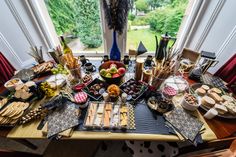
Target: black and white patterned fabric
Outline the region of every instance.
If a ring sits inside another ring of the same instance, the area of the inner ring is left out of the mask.
[[[174,110],[169,113],[170,114],[165,115],[165,119],[170,123],[172,127],[187,139],[191,140],[189,141],[194,141],[194,140],[200,131],[203,125],[203,123],[197,119],[198,118],[192,116],[188,113],[182,108],[178,107],[177,106]]]
[[[64,107],[59,110],[54,111],[52,114],[49,114],[48,119],[48,134],[47,136],[48,138],[61,132],[68,129],[78,125],[79,123],[78,118],[76,114],[76,109],[72,103],[67,103],[63,106]]]
[[[167,142],[157,141],[153,142],[149,141],[126,141],[127,147],[128,145],[129,150],[133,157],[173,157],[177,156],[179,152],[179,148],[177,143],[173,142]]]

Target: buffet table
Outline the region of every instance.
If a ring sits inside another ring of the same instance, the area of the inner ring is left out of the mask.
[[[64,137],[61,139],[66,139],[71,140],[69,139],[86,140],[135,140],[168,141],[183,141],[183,139],[180,139],[178,136],[174,135],[153,134],[131,133],[123,132],[117,133],[107,131],[107,132],[84,131],[77,131],[75,130],[71,137]],[[202,135],[202,140],[204,141],[213,142],[230,141],[236,138],[235,134],[236,130],[235,120],[224,119],[220,118],[215,118],[211,120],[206,119],[202,116],[205,112],[200,109],[195,114],[204,124],[205,129]],[[1,128],[0,132],[0,136],[13,139],[42,139],[47,138],[42,135],[42,130],[37,129],[41,121],[38,120],[24,125],[19,125],[13,128]],[[184,77],[190,85],[196,82],[192,81],[194,80],[189,80],[185,74]],[[40,78],[34,79],[34,81],[42,81],[49,76],[45,76]],[[0,92],[1,93],[6,89],[3,87],[1,87]],[[40,105],[40,101],[36,103]]]

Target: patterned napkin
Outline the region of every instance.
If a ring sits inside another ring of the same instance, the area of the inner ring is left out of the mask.
[[[200,131],[203,125],[203,123],[196,118],[191,115],[184,110],[183,108],[177,107],[173,110],[173,111],[166,115],[165,114],[165,118],[171,125],[171,126],[183,136],[187,139],[188,139],[193,142],[197,135]]]
[[[61,132],[68,129],[78,125],[79,124],[78,117],[76,114],[76,108],[75,108],[73,103],[68,102],[64,104],[63,108],[59,109],[61,110],[56,110],[48,116],[48,132],[47,136],[48,138]]]

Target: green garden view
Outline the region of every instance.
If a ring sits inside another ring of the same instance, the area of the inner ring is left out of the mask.
[[[127,49],[132,48],[136,49],[141,40],[149,51],[155,51],[155,35],[157,35],[160,39],[160,35],[168,32],[172,37],[176,37],[180,25],[186,8],[189,0],[132,0],[132,7],[129,13],[128,18],[127,45]],[[100,11],[99,0],[45,0],[49,13],[51,17],[56,30],[57,34],[66,36],[67,42],[76,42],[77,47],[75,48],[81,51],[103,51],[102,35],[100,15]]]

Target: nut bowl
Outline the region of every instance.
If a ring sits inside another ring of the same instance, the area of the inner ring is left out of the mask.
[[[201,105],[200,104],[199,98],[191,94],[187,94],[187,97],[185,94],[181,102],[181,106],[185,109],[190,111],[194,111],[198,109],[197,108]],[[193,98],[195,100],[190,99]],[[189,98],[190,96],[191,98]]]
[[[109,84],[114,84],[119,85],[126,72],[126,68],[125,64],[121,63],[123,62],[113,61],[107,61],[100,65],[99,69],[99,73],[102,78]]]

